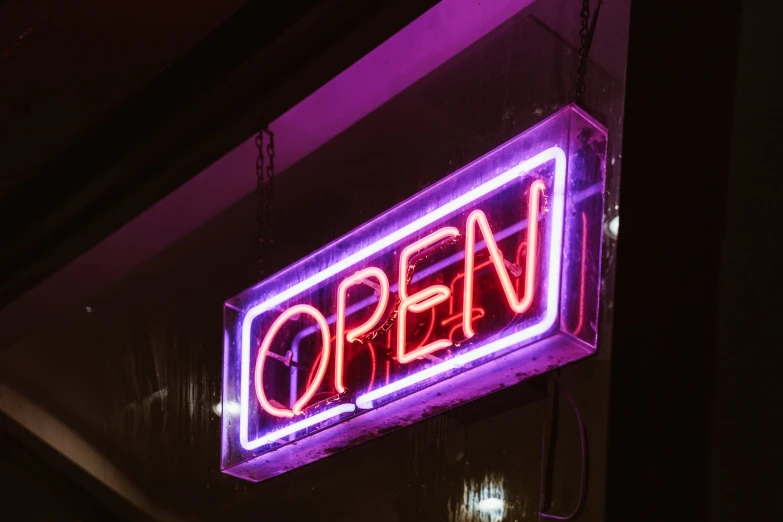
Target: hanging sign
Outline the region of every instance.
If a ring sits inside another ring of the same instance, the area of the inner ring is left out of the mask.
[[[605,168],[606,130],[578,108],[570,105],[505,144],[322,249],[233,298],[225,303],[222,471],[254,482],[274,476],[593,353],[596,349]]]

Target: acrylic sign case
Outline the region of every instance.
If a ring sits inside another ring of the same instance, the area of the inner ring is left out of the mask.
[[[591,354],[596,350],[605,167],[606,130],[578,108],[570,105],[467,166],[313,254],[225,302],[222,470],[255,482],[291,470],[420,419]]]

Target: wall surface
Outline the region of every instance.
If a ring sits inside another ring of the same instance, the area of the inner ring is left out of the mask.
[[[778,160],[783,131],[783,108],[778,91],[779,77],[773,64],[778,62],[780,49],[778,23],[783,13],[780,2],[747,1],[743,3],[738,50],[736,92],[734,101],[731,164],[726,200],[726,226],[722,252],[720,309],[716,326],[717,338],[713,376],[711,433],[710,520],[725,522],[740,520],[783,520],[783,505],[779,501],[781,479],[779,475],[783,462],[783,428],[779,418],[783,395],[779,374],[783,359],[780,331],[780,297],[783,293],[783,279],[779,270],[783,263],[783,238],[778,225],[783,196],[782,170]]]
[[[46,440],[68,442],[62,451],[149,517],[160,520],[212,520],[263,515],[275,520],[498,521],[501,514],[478,511],[477,501],[492,495],[505,499],[505,520],[537,520],[542,496],[549,511],[564,515],[574,508],[580,493],[581,449],[575,415],[563,393],[555,402],[551,375],[530,381],[265,482],[253,485],[219,473],[220,420],[214,408],[220,401],[222,352],[222,302],[256,282],[256,200],[250,195],[76,304],[60,317],[25,335],[0,355],[0,382],[14,393],[0,393],[0,405],[21,414],[33,407],[14,399],[18,393],[57,422],[36,424]],[[275,268],[286,266],[525,130],[572,100],[576,59],[574,28],[580,2],[537,2],[288,168],[275,183]],[[588,431],[589,479],[582,520],[603,520],[612,291],[613,241],[607,238],[602,339],[598,355],[561,371],[560,386],[575,397]],[[590,67],[586,101],[591,112],[610,129],[610,202],[617,202],[624,89],[622,73],[627,29],[627,3],[605,7]],[[112,266],[111,253],[83,275],[85,285]],[[149,228],[150,237],[170,224],[164,220]],[[53,432],[64,424],[68,432]],[[186,203],[178,211],[192,211]],[[542,466],[549,470],[542,481]]]
[[[40,521],[55,522],[109,522],[122,520],[98,498],[75,483],[72,477],[55,467],[39,452],[20,442],[18,438],[9,434],[9,419],[0,415],[0,518],[6,522]]]

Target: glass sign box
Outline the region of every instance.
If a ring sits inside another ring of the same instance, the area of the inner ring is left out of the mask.
[[[224,308],[225,345],[224,349],[221,469],[226,473],[252,481],[264,480],[586,356],[596,351],[607,135],[604,128],[576,106],[570,105],[456,172],[312,254],[227,301]]]

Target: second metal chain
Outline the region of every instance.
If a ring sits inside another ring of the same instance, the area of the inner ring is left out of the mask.
[[[274,247],[273,232],[273,211],[275,168],[274,160],[275,153],[274,133],[267,128],[256,133],[255,144],[257,149],[256,168],[256,195],[258,202],[257,210],[259,253],[258,263],[259,275],[263,278],[267,276],[271,266],[270,258]],[[268,135],[268,142],[264,148],[264,134]]]
[[[578,52],[577,80],[576,84],[575,101],[580,107],[584,107],[584,96],[586,89],[585,82],[585,78],[587,71],[588,58],[600,10],[603,0],[599,0],[592,16],[592,21],[590,21],[590,4],[589,0],[582,0],[582,4],[580,12],[580,47]]]
[[[266,202],[267,236],[266,246],[267,244],[267,270],[272,264],[271,259],[274,253],[274,210],[273,206],[274,196],[275,164],[274,165],[275,155],[275,148],[274,133],[267,127],[265,131],[269,139],[267,146],[267,156],[266,175],[267,173]]]
[[[583,0],[580,15],[580,21],[581,25],[579,33],[580,39],[580,47],[578,53],[577,80],[576,87],[576,102],[579,106],[583,106],[583,99],[585,91],[585,77],[587,66],[587,56],[589,29],[588,25],[589,21],[589,0]]]

